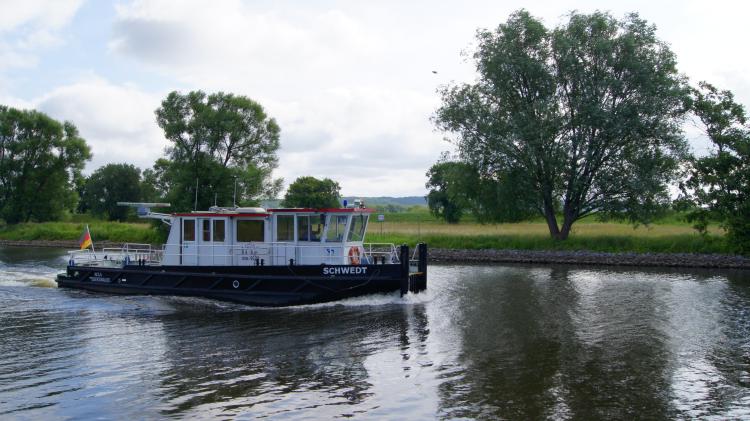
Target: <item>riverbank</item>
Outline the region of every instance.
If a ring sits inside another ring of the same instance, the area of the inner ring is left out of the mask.
[[[750,270],[750,258],[735,255],[717,254],[682,253],[621,253],[578,251],[507,250],[496,250],[490,249],[476,250],[431,248],[428,253],[430,262],[496,263],[564,264],[589,265],[668,267],[701,268],[742,269]]]
[[[429,248],[428,260],[433,263],[439,262],[452,263],[516,263],[626,266],[703,268],[738,269],[750,270],[750,258],[736,255],[688,253],[634,253],[630,252],[620,253],[581,251],[506,250],[488,249],[469,250],[464,249]],[[45,247],[77,249],[78,245],[77,241],[60,240],[44,240],[26,241],[0,240],[0,246],[19,247]],[[102,247],[119,247],[122,243],[106,241],[96,243],[97,248]]]
[[[0,247],[4,246],[11,247],[35,247],[56,248],[60,248],[74,250],[79,248],[79,244],[78,241],[72,240],[8,240],[0,239]],[[122,246],[123,242],[107,241],[97,241],[95,244],[97,251],[101,248],[118,248]]]

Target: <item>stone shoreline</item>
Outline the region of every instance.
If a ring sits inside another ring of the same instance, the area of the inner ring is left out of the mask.
[[[615,266],[635,266],[701,268],[743,269],[750,270],[750,258],[741,256],[713,254],[669,253],[613,253],[582,251],[548,251],[526,250],[499,250],[489,249],[479,250],[430,248],[428,254],[429,262],[474,263],[515,263],[548,264],[602,265]],[[48,247],[78,249],[78,242],[67,240],[44,240],[24,241],[0,240],[0,246],[29,247]],[[96,247],[119,247],[122,243],[110,242],[97,242]]]
[[[750,270],[750,258],[733,255],[678,253],[613,253],[582,251],[547,251],[525,250],[496,250],[492,249],[478,250],[452,249],[429,249],[428,254],[429,260],[435,262],[505,263],[561,264],[664,267],[742,269]]]

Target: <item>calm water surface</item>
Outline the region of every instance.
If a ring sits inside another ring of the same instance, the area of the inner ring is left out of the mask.
[[[344,417],[391,419],[467,418],[497,419],[750,418],[750,272],[684,271],[527,266],[431,266],[428,293],[402,299],[396,294],[364,297],[334,304],[267,310],[197,299],[166,297],[120,297],[55,288],[54,274],[66,264],[63,250],[0,248],[0,419],[92,419],[223,418],[322,419]]]

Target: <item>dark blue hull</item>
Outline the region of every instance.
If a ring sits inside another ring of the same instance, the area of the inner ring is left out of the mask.
[[[317,265],[229,267],[221,266],[143,266],[131,265],[120,268],[69,266],[66,272],[57,276],[58,286],[106,293],[121,294],[174,295],[201,297],[241,303],[256,306],[286,306],[325,302],[356,296],[377,293],[386,293],[399,290],[416,292],[426,287],[426,276],[424,272],[410,274],[407,266],[396,264],[381,264],[375,265],[343,266]]]

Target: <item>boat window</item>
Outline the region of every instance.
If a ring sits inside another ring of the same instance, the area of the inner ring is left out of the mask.
[[[321,236],[324,225],[325,218],[314,215],[313,216],[307,215],[300,215],[297,217],[298,221],[298,237],[299,241],[320,241]]]
[[[294,215],[276,215],[277,237],[277,241],[294,241]]]
[[[211,241],[211,221],[207,219],[202,221],[202,241],[207,242]]]
[[[363,241],[365,233],[365,230],[367,223],[368,216],[360,214],[358,215],[354,215],[353,218],[348,236],[348,241]]]
[[[299,241],[309,241],[309,216],[298,216],[297,221],[298,219],[298,237]]]
[[[221,219],[213,220],[213,242],[224,242],[225,238],[225,220]]]
[[[251,242],[255,241],[260,242],[264,241],[264,221],[260,220],[238,220],[237,225],[236,234],[237,242]]]
[[[184,219],[183,222],[183,241],[195,241],[195,219]]]
[[[331,218],[326,237],[326,242],[342,242],[344,239],[348,215],[333,215]]]

